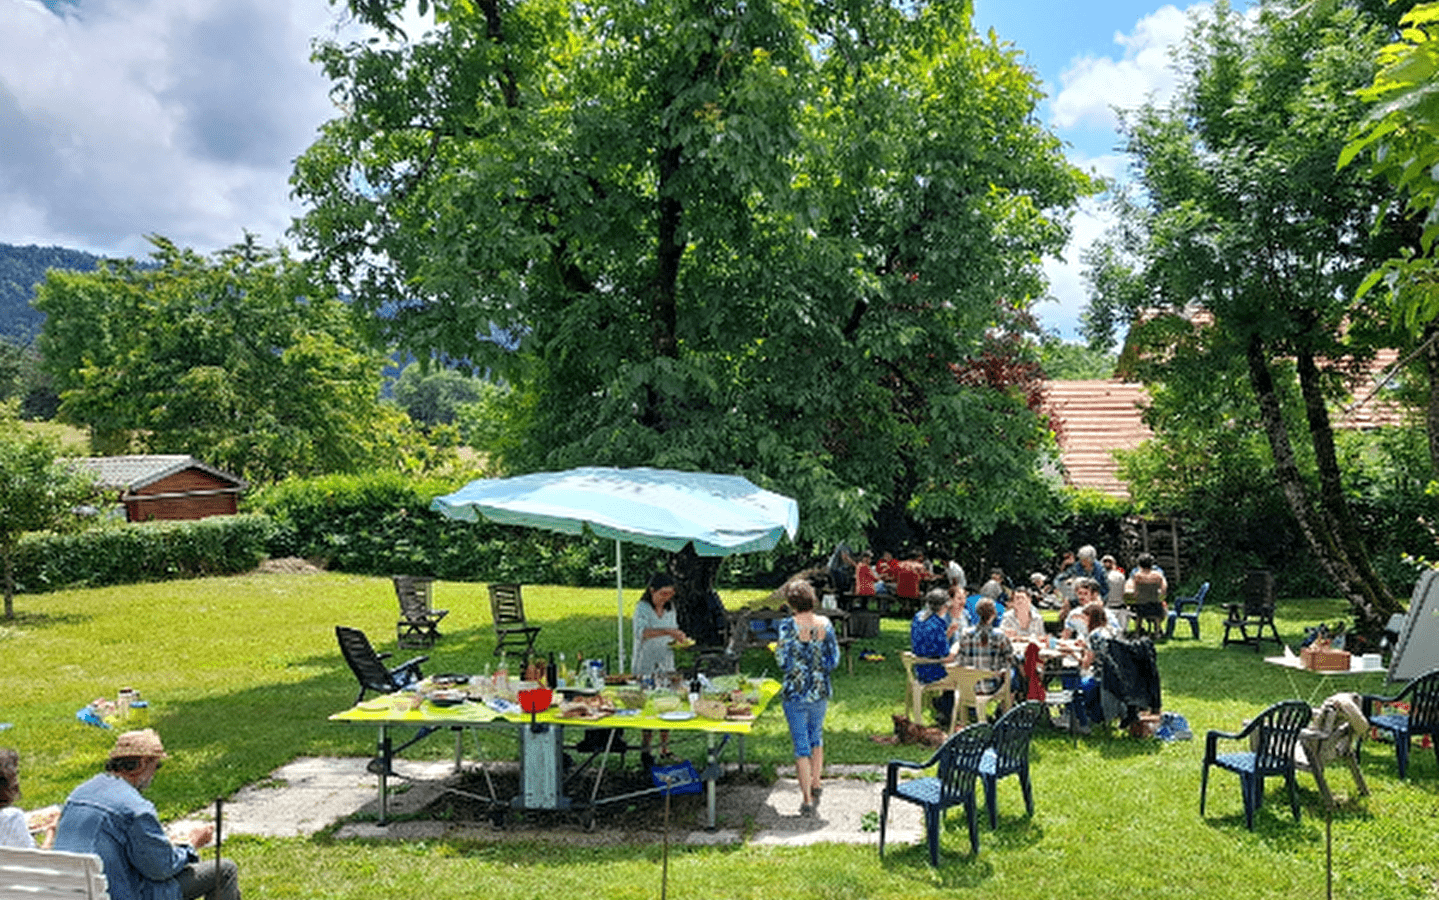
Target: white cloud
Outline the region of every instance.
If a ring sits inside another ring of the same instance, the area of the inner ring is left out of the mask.
[[[1076,57],[1060,75],[1061,87],[1050,106],[1052,123],[1059,135],[1074,140],[1079,132],[1113,134],[1118,141],[1115,107],[1129,110],[1149,101],[1164,105],[1177,88],[1177,76],[1171,64],[1171,49],[1182,41],[1188,28],[1190,13],[1208,5],[1198,4],[1183,12],[1169,4],[1140,19],[1129,33],[1116,32],[1114,42],[1122,53],[1116,57]],[[1050,299],[1035,305],[1035,315],[1051,330],[1068,340],[1079,340],[1080,317],[1088,299],[1082,275],[1081,253],[1115,224],[1106,195],[1085,200],[1072,220],[1072,237],[1063,258],[1046,260],[1045,270],[1050,282]],[[1128,179],[1129,158],[1120,152],[1092,155],[1072,150],[1070,161],[1117,184]]]
[[[325,0],[91,0],[48,7],[32,0],[0,0],[0,145],[0,241],[56,244],[107,253],[147,253],[144,235],[155,232],[206,251],[237,241],[249,229],[266,242],[279,240],[296,210],[288,199],[287,179],[294,159],[313,139],[317,125],[333,115],[324,78],[308,60],[312,37],[334,31],[336,14]]]
[[[1123,51],[1120,58],[1087,56],[1074,59],[1060,76],[1061,87],[1051,106],[1053,122],[1060,129],[1088,126],[1112,128],[1117,124],[1113,108],[1131,109],[1151,100],[1163,104],[1172,94],[1178,81],[1171,65],[1170,48],[1182,40],[1188,25],[1188,14],[1168,4],[1139,20],[1131,33],[1116,33],[1114,41]]]

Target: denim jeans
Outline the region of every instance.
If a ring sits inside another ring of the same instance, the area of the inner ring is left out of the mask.
[[[815,701],[797,700],[785,700],[782,705],[789,728],[796,757],[810,757],[813,748],[823,746],[823,723],[827,708],[827,698]]]

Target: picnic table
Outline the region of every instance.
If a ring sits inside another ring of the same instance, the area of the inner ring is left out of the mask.
[[[744,738],[752,731],[753,725],[781,689],[775,679],[748,679],[757,697],[747,717],[722,719],[690,714],[687,704],[681,709],[658,713],[650,702],[642,709],[623,709],[596,718],[561,717],[558,705],[532,715],[501,697],[484,700],[473,699],[444,707],[424,698],[423,691],[403,691],[365,701],[328,717],[330,721],[377,728],[377,756],[371,767],[378,780],[380,825],[387,824],[388,779],[392,772],[391,728],[412,727],[435,730],[450,729],[456,732],[455,771],[462,767],[464,729],[510,730],[517,735],[521,777],[520,793],[508,801],[511,809],[576,810],[587,827],[593,825],[593,810],[600,805],[634,798],[637,792],[600,797],[605,765],[614,739],[613,732],[596,750],[600,765],[589,797],[576,799],[565,795],[564,748],[565,729],[625,729],[703,733],[706,738],[706,766],[698,774],[706,795],[706,828],[713,831],[716,826],[716,783],[722,771],[719,761],[731,738],[737,738],[739,764],[744,764]],[[638,793],[658,793],[666,788],[659,784],[652,790]]]

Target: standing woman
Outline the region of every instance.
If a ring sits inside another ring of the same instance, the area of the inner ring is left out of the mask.
[[[839,663],[839,649],[834,628],[826,617],[814,614],[816,596],[813,588],[807,581],[795,580],[784,585],[780,592],[793,615],[780,621],[775,653],[783,676],[783,707],[793,743],[797,775],[802,795],[800,816],[813,817],[820,794],[823,763],[823,723],[832,691],[829,674]]]
[[[633,618],[633,653],[632,674],[638,678],[653,676],[657,671],[667,673],[676,670],[672,643],[686,641],[686,635],[678,628],[676,611],[672,603],[675,594],[674,579],[665,573],[656,573],[650,579],[647,586],[637,604]]]

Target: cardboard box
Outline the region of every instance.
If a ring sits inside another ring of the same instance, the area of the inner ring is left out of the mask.
[[[1335,650],[1329,647],[1317,647],[1309,646],[1301,649],[1301,665],[1306,669],[1314,671],[1350,671],[1350,653],[1342,650]]]
[[[1161,721],[1160,714],[1148,712],[1144,712],[1139,714],[1135,721],[1129,727],[1130,736],[1143,738],[1152,737],[1156,734]]]

